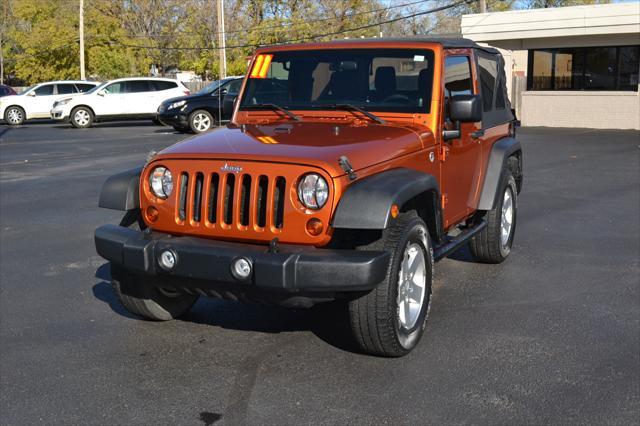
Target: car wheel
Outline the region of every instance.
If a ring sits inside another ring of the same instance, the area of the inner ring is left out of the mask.
[[[197,300],[198,296],[181,293],[171,288],[165,288],[154,286],[150,281],[151,277],[132,274],[121,267],[112,263],[111,268],[112,287],[121,304],[131,313],[155,321],[165,321],[175,319],[188,312]]]
[[[434,261],[428,232],[425,224],[414,211],[400,214],[392,226],[385,230],[380,240],[360,249],[371,250],[385,250],[391,253],[386,279],[374,289],[349,303],[351,326],[354,336],[360,347],[367,353],[391,357],[403,356],[411,351],[417,344],[422,336],[430,309]]]
[[[189,117],[189,126],[192,132],[197,133],[201,133],[206,131],[210,129],[215,123],[212,115],[208,112],[204,110],[195,110]]]
[[[71,123],[74,127],[79,128],[87,128],[91,126],[93,122],[94,118],[93,112],[89,108],[85,107],[76,107],[71,113]]]
[[[5,112],[4,118],[6,122],[10,125],[22,125],[25,120],[25,111],[20,107],[16,106],[12,106],[7,108]]]
[[[509,169],[505,169],[501,177],[499,197],[495,208],[487,212],[485,218],[487,225],[484,229],[471,239],[469,245],[471,253],[478,262],[495,264],[503,262],[510,254],[515,233],[517,217],[517,186],[512,173]]]

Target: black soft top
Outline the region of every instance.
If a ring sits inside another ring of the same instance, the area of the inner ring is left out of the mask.
[[[472,40],[464,38],[446,37],[411,36],[405,37],[392,37],[370,38],[354,38],[333,40],[324,42],[312,42],[306,43],[284,44],[287,46],[299,46],[303,49],[305,45],[312,44],[320,45],[325,44],[329,47],[332,45],[343,43],[364,43],[379,42],[393,44],[393,43],[410,42],[436,43],[441,45],[445,48],[472,48],[482,50],[491,54],[500,54],[497,49],[485,46],[481,46]],[[267,47],[277,47],[282,45],[264,46]]]

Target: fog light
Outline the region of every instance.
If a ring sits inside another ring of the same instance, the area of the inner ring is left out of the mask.
[[[323,224],[321,220],[316,218],[313,218],[308,221],[306,225],[306,229],[309,234],[313,236],[317,236],[321,234],[323,229]]]
[[[160,255],[158,260],[160,267],[166,271],[170,271],[174,269],[176,265],[177,261],[177,256],[173,251],[169,250],[164,250]]]
[[[245,258],[238,258],[232,262],[231,270],[232,274],[236,279],[244,281],[250,277],[252,270],[252,266],[251,261]]]

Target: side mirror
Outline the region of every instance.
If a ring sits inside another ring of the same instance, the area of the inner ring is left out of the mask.
[[[223,96],[227,95],[228,91],[226,88],[222,88],[219,92],[220,97],[221,96]]]
[[[101,97],[105,96],[106,92],[104,89],[99,90],[96,94],[99,96],[103,96]]]
[[[32,91],[28,93],[27,96],[33,97],[37,96],[36,95],[35,91]]]
[[[460,130],[460,123],[469,122],[478,122],[482,120],[483,110],[481,95],[455,95],[450,98],[449,103],[449,117],[456,125],[456,130],[443,130],[443,136],[444,140],[449,140],[456,139],[461,137]]]
[[[222,115],[225,120],[230,119],[233,114],[236,102],[238,98],[238,94],[228,94],[224,96],[222,105],[223,107]]]

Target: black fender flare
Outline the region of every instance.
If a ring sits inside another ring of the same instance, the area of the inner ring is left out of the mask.
[[[440,223],[439,208],[440,192],[437,179],[432,175],[405,168],[398,168],[382,172],[362,179],[350,185],[342,196],[333,215],[332,227],[338,229],[371,229],[378,230],[387,228],[391,219],[391,207],[395,204],[401,207],[408,201],[428,191],[435,191],[436,195],[437,223]],[[432,206],[424,206],[429,209]]]
[[[140,167],[110,176],[104,183],[101,190],[98,203],[99,207],[117,210],[126,211],[140,208],[139,195],[139,186],[140,176],[143,168]]]
[[[512,137],[506,137],[499,140],[493,144],[489,157],[486,170],[485,177],[478,205],[478,210],[492,210],[496,203],[498,195],[497,192],[502,171],[507,165],[507,159],[511,156],[519,152],[519,158],[522,162],[522,150],[520,142]],[[516,179],[521,178],[516,175]]]

